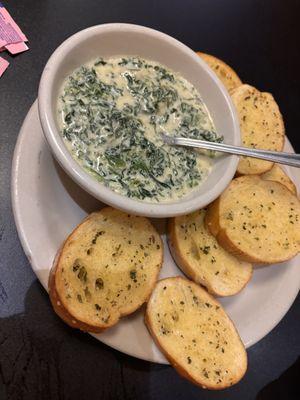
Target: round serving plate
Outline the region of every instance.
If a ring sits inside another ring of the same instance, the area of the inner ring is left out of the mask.
[[[35,273],[46,290],[49,273],[55,254],[65,238],[88,213],[100,209],[103,205],[80,188],[65,174],[54,159],[45,141],[39,120],[36,101],[28,113],[20,132],[14,155],[12,173],[12,199],[15,221],[21,243]],[[246,347],[253,345],[270,332],[284,316],[295,299],[300,287],[300,255],[287,262],[271,266],[256,268],[251,281],[241,293],[220,300],[226,311],[234,322]],[[168,363],[152,340],[143,322],[143,308],[130,316],[124,318],[114,327],[101,334],[92,335],[98,340],[120,351],[138,358],[159,363]],[[170,276],[182,275],[170,255],[166,241],[165,228],[165,219],[153,220],[164,239],[164,261],[160,276],[162,278]],[[300,189],[300,171],[292,168],[285,169]],[[285,150],[292,152],[292,147],[287,139]]]

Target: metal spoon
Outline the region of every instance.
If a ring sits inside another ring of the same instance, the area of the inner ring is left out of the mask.
[[[166,144],[200,148],[222,152],[227,153],[238,155],[246,156],[256,158],[300,168],[300,154],[289,153],[272,151],[266,150],[242,147],[220,143],[211,142],[200,140],[181,137],[173,137],[162,133],[161,135],[163,140]]]

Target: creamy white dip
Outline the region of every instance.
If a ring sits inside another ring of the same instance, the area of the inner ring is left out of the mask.
[[[58,100],[57,113],[58,125],[65,144],[76,161],[86,170],[102,183],[117,192],[132,198],[154,202],[171,201],[186,195],[201,184],[211,170],[211,159],[195,150],[188,148],[169,146],[163,143],[160,133],[164,132],[168,134],[220,142],[221,138],[217,136],[213,122],[207,109],[195,87],[178,74],[158,63],[136,57],[115,58],[94,60],[74,71],[63,83]]]

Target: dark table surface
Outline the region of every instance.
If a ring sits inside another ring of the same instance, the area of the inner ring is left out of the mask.
[[[60,321],[53,312],[46,293],[37,280],[23,252],[17,236],[12,213],[10,197],[10,176],[13,151],[20,127],[29,108],[36,97],[39,79],[46,61],[55,48],[70,35],[88,26],[109,22],[126,22],[144,25],[163,31],[177,38],[195,50],[199,50],[219,56],[236,69],[242,80],[274,95],[284,116],[287,134],[295,149],[300,153],[299,119],[300,69],[299,49],[300,21],[300,1],[260,0],[196,0],[174,1],[74,0],[39,0],[6,1],[2,0],[29,39],[30,50],[14,58],[4,55],[12,64],[0,80],[0,253],[0,400],[13,399],[154,399],[246,399],[263,398],[282,399],[294,398],[292,394],[300,378],[300,367],[296,362],[300,352],[300,300],[299,296],[285,317],[270,334],[248,350],[249,362],[248,372],[240,383],[228,390],[219,392],[205,391],[180,378],[171,367],[152,364],[122,354],[107,347],[86,334],[73,330]],[[266,386],[287,371],[282,378],[273,385]]]

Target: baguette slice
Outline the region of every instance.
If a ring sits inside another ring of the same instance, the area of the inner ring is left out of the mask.
[[[232,99],[236,107],[239,118],[243,145],[250,148],[254,148],[279,151],[283,149],[285,137],[285,130],[283,120],[278,106],[273,97],[270,93],[260,92],[255,88],[245,84],[231,91]],[[238,165],[237,172],[239,175],[254,174],[261,174],[271,169],[274,163],[249,157],[241,157]]]
[[[248,175],[234,179],[220,197],[209,206],[206,217],[206,226],[216,238],[221,246],[241,260],[254,263],[271,264],[285,261],[295,256],[300,251],[300,203],[297,197],[290,192],[285,186],[277,182],[264,180],[257,176]]]
[[[232,322],[223,309],[220,303],[211,296],[200,286],[182,277],[174,277],[162,280],[158,282],[148,302],[145,317],[145,322],[156,343],[177,372],[197,385],[210,389],[223,389],[237,383],[245,374],[247,367],[247,355],[243,344]]]
[[[297,195],[297,190],[295,185],[289,177],[284,171],[278,164],[274,164],[274,165],[270,171],[268,171],[261,175],[261,178],[267,180],[275,181],[279,182],[288,188],[293,194]]]
[[[234,89],[243,84],[242,82],[234,70],[224,62],[216,57],[200,52],[196,52],[208,65],[215,73],[227,89],[229,92]]]
[[[112,208],[106,207],[100,211],[91,214],[74,230],[66,240],[57,255],[49,279],[49,292],[51,301],[55,311],[70,326],[91,332],[100,332],[116,324],[120,317],[130,314],[140,307],[149,297],[158,277],[163,258],[163,245],[160,237],[150,222],[146,218],[133,216]]]
[[[204,224],[204,219],[207,211],[203,209],[184,216],[176,217],[169,220],[169,245],[171,253],[177,264],[182,271],[195,282],[205,286],[210,293],[219,296],[229,296],[238,293],[248,282],[252,275],[252,265],[248,263],[240,261],[221,247],[215,238],[206,228]]]

